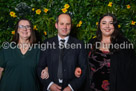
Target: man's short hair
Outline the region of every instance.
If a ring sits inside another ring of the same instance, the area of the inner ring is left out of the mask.
[[[68,15],[70,17],[71,21],[72,24],[72,18],[70,14],[68,13],[62,13],[58,15],[56,19],[56,23],[60,22],[59,21],[59,16],[63,14],[66,15]]]

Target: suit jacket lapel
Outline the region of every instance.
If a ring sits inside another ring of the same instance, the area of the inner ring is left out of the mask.
[[[59,44],[58,37],[57,35],[54,39],[56,49],[60,49],[58,48]]]
[[[63,56],[64,54],[63,58],[71,49],[72,48],[65,48],[63,54],[64,52]],[[72,39],[69,35],[69,38],[67,43],[70,47],[71,46],[72,40]]]
[[[52,53],[56,55],[57,58],[59,55],[59,50],[60,52],[58,45],[59,47],[58,36],[55,36],[53,40],[53,41],[55,44],[55,48],[52,49]]]

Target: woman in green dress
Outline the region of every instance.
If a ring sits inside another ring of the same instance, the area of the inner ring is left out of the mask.
[[[13,36],[13,40],[10,44],[8,49],[4,49],[4,47],[0,52],[0,91],[40,91],[38,78],[37,75],[36,70],[38,62],[40,50],[34,46],[32,47],[36,42],[36,38],[35,33],[33,30],[33,28],[32,24],[29,20],[25,19],[20,19],[17,23],[14,38]]]

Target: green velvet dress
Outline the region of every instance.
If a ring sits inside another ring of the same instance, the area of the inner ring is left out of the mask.
[[[16,49],[12,49],[8,48],[10,49],[2,49],[0,52],[0,67],[4,68],[4,72],[0,81],[0,91],[40,91],[39,88],[40,90],[39,86],[39,82],[37,74],[37,66],[39,58],[40,50],[38,49],[33,49],[28,51],[23,55],[20,50],[21,49],[15,48]]]

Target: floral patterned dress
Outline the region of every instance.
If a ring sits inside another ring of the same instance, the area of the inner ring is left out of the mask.
[[[110,71],[110,53],[108,52],[104,52],[103,50],[103,52],[99,50],[95,50],[97,51],[95,53],[91,53],[90,51],[89,56],[89,64],[91,68],[91,79],[92,77],[91,83],[91,87],[92,91],[109,91],[109,87],[110,83],[109,81]]]

